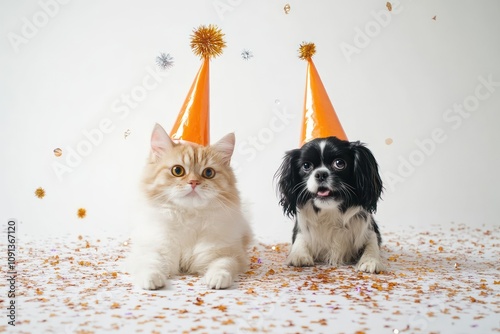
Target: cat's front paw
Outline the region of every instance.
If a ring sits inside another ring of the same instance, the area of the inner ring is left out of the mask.
[[[145,271],[136,275],[136,281],[140,288],[147,290],[155,290],[164,287],[166,283],[166,279],[164,275],[159,271]]]
[[[208,288],[213,289],[225,289],[231,286],[233,281],[233,280],[232,276],[230,272],[226,270],[211,270],[206,273],[205,278]]]
[[[357,270],[360,271],[370,273],[379,273],[385,270],[385,266],[381,263],[379,259],[371,257],[366,257],[360,259],[357,265]]]

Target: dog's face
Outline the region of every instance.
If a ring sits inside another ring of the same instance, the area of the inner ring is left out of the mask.
[[[382,191],[382,182],[378,172],[377,163],[371,152],[359,142],[350,142],[341,140],[335,137],[315,139],[305,144],[299,149],[288,151],[281,166],[276,175],[278,182],[278,190],[280,194],[280,202],[285,213],[292,216],[296,214],[296,210],[310,201],[317,210],[339,208],[344,210],[352,206],[358,205],[370,212],[376,211],[376,205]]]

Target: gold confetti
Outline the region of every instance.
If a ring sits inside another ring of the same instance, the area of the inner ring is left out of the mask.
[[[315,45],[314,43],[310,43],[304,42],[300,44],[299,49],[299,58],[303,60],[307,60],[311,58],[316,52]]]
[[[60,157],[62,154],[62,150],[61,148],[57,148],[53,150],[54,154],[56,157]]]
[[[386,6],[388,10],[388,11],[392,11],[392,5],[389,1],[388,3],[387,1]]]
[[[289,14],[291,8],[289,4],[288,3],[284,6],[284,10],[285,14]]]
[[[82,208],[79,208],[77,212],[77,214],[78,218],[82,219],[86,217],[86,209]]]
[[[436,20],[436,15],[432,17],[432,20]]]
[[[387,138],[385,141],[386,145],[391,145],[393,143],[393,139],[391,138]]]
[[[191,36],[191,47],[194,54],[199,56],[202,58],[213,58],[222,54],[222,50],[226,45],[226,44],[223,38],[224,35],[221,31],[217,26],[213,25],[203,26],[202,24],[198,29],[194,30]]]
[[[42,198],[45,196],[45,190],[41,187],[40,187],[35,190],[35,195],[39,198],[41,199]]]

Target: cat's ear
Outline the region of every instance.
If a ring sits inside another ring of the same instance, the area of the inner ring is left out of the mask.
[[[158,157],[162,156],[165,152],[169,150],[175,145],[167,133],[162,126],[156,123],[151,136],[151,143],[152,155]]]
[[[223,162],[228,165],[230,164],[231,157],[233,153],[235,144],[235,137],[234,133],[229,133],[214,144],[211,146],[222,155]]]

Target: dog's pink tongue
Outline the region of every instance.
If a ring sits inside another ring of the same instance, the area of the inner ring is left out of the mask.
[[[321,197],[325,197],[330,195],[330,190],[326,190],[322,191],[319,191],[317,192],[317,196]]]

